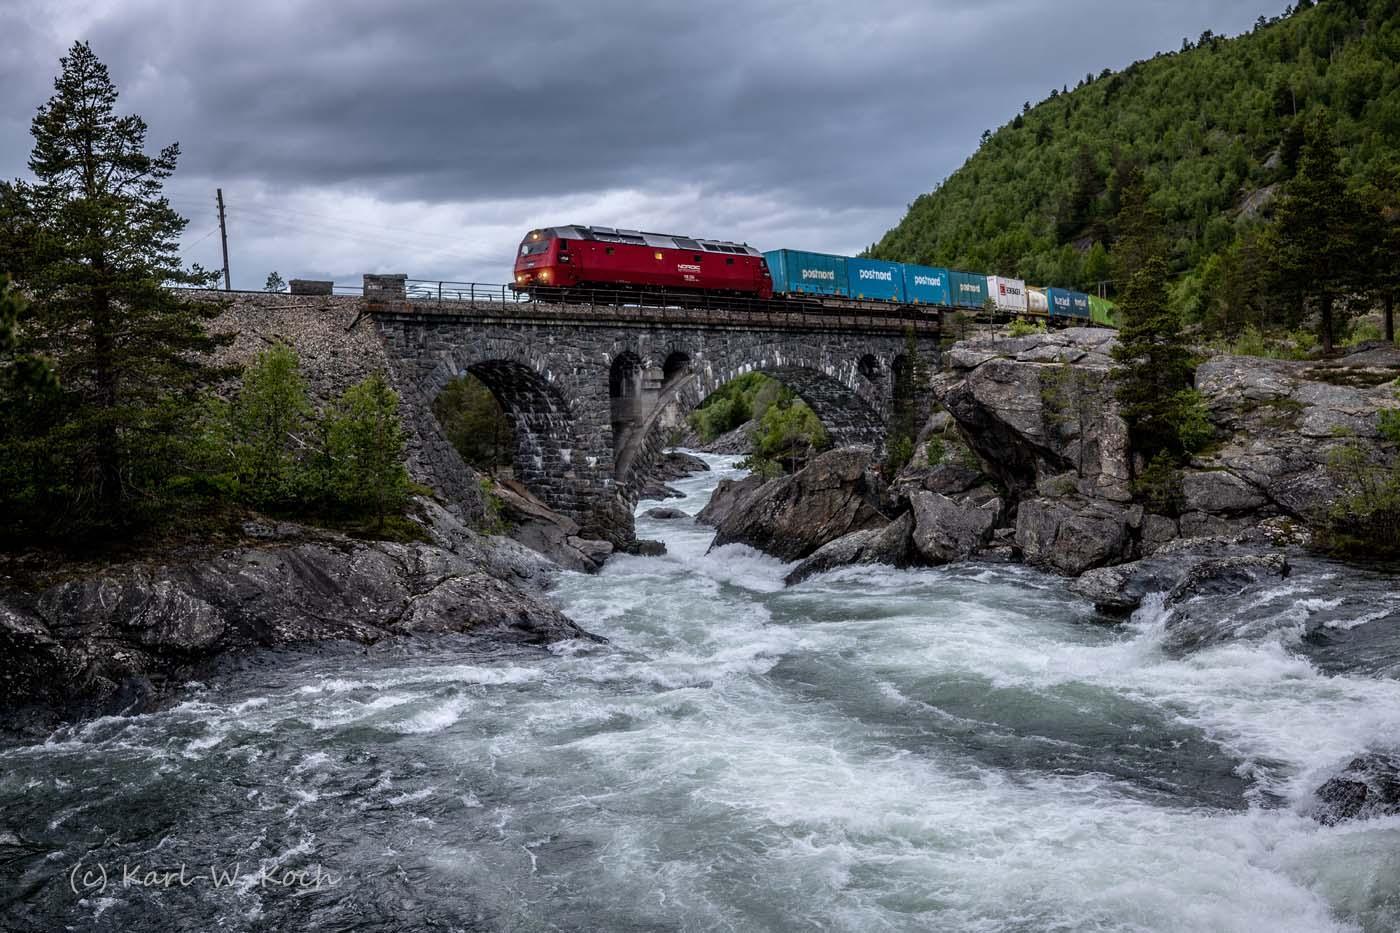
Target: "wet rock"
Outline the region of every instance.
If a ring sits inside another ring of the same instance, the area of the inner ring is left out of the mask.
[[[635,556],[652,557],[664,556],[667,552],[666,545],[662,541],[646,539],[639,539],[629,543],[624,550],[627,554]]]
[[[706,453],[725,455],[746,455],[752,452],[753,446],[752,435],[757,426],[752,420],[716,438],[709,443],[700,445],[694,448]]]
[[[685,519],[689,517],[685,512],[679,509],[671,507],[657,507],[646,510],[643,514],[646,517],[658,520],[676,520]]]
[[[1182,488],[1184,499],[1184,510],[1215,514],[1237,513],[1255,510],[1268,503],[1267,497],[1256,487],[1227,470],[1213,470],[1207,471],[1187,470],[1182,473]]]
[[[969,558],[988,544],[1002,508],[1002,499],[993,496],[980,502],[971,498],[954,498],[931,492],[919,492],[910,496],[914,521],[912,541],[919,554],[930,564],[938,565]]]
[[[929,469],[921,480],[921,488],[927,492],[951,495],[967,491],[986,478],[981,471],[961,464],[945,462]]]
[[[1334,825],[1341,822],[1400,814],[1400,754],[1369,753],[1354,759],[1337,775],[1326,781],[1315,792],[1318,802],[1309,815],[1324,825]]]
[[[597,571],[615,549],[611,542],[583,537],[579,524],[569,517],[553,511],[533,496],[521,484],[511,481],[503,481],[496,486],[496,494],[501,503],[501,518],[509,525],[509,536],[564,568],[589,573]]]
[[[505,568],[513,544],[498,552],[449,525],[441,530],[441,541],[460,540],[460,552],[428,543],[368,542],[302,527],[295,545],[236,548],[208,559],[160,564],[131,563],[56,584],[36,593],[11,590],[0,593],[0,722],[42,728],[67,717],[148,710],[169,688],[198,675],[212,660],[236,652],[344,641],[366,644],[405,634],[465,633],[529,644],[589,636],[554,607],[515,585],[538,572],[533,554],[519,570]]]
[[[1064,331],[1009,339],[984,337],[958,343],[948,357],[950,368],[933,381],[934,392],[974,447],[982,462],[1015,499],[1031,494],[1039,481],[1073,470],[1080,494],[1125,503],[1131,499],[1127,427],[1119,413],[1110,378],[1113,332],[1092,328],[1071,328]]]
[[[1015,542],[1027,564],[1074,576],[1096,567],[1123,562],[1133,557],[1136,529],[1140,527],[1143,512],[1141,506],[1128,506],[1074,496],[1054,499],[1038,498],[1020,502],[1018,511]]]
[[[684,498],[685,494],[670,486],[653,480],[643,485],[638,494],[639,499],[652,500],[660,500]]]
[[[678,480],[697,473],[710,472],[710,467],[707,462],[700,458],[682,451],[671,450],[664,454],[652,468],[650,472],[653,478],[667,481]]]
[[[914,527],[913,513],[907,513],[884,528],[874,528],[853,532],[824,545],[785,576],[785,583],[791,586],[819,573],[845,566],[861,564],[878,564],[900,567],[908,566],[911,561],[911,537]]]
[[[799,560],[809,556],[822,546],[854,531],[885,527],[890,522],[877,506],[881,490],[869,471],[873,453],[870,448],[852,447],[823,452],[801,471],[768,482],[744,499],[741,508],[734,508],[718,523],[713,548],[732,543],[744,543],[784,560]]]
[[[682,451],[669,451],[658,458],[648,471],[646,480],[638,494],[641,499],[663,500],[673,498],[683,498],[685,494],[666,484],[672,481],[710,470],[709,466],[704,460]]]
[[[719,482],[706,505],[696,517],[696,521],[704,525],[717,526],[734,514],[743,510],[749,500],[763,487],[765,482],[761,476],[752,474],[738,479],[724,479]]]
[[[1238,545],[1222,540],[1181,541],[1154,556],[1121,565],[1088,570],[1068,586],[1072,592],[1092,601],[1100,612],[1125,615],[1137,610],[1148,593],[1164,593],[1164,605],[1172,605],[1196,595],[1238,593],[1245,587],[1286,576],[1290,567],[1283,553],[1240,553]]]

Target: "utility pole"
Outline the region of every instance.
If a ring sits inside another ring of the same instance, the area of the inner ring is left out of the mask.
[[[226,291],[231,291],[231,285],[229,269],[228,246],[224,204],[221,187],[216,192],[222,248],[224,282]]]

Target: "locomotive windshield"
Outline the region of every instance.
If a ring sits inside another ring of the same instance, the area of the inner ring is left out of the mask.
[[[536,230],[527,235],[520,248],[520,255],[524,256],[542,253],[548,249],[549,241],[555,237],[551,230]]]

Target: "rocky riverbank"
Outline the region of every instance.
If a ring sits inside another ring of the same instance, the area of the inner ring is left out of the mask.
[[[919,436],[913,460],[896,477],[880,477],[869,450],[831,451],[800,472],[763,485],[754,480],[723,484],[701,518],[717,526],[716,543],[745,542],[787,560],[811,559],[813,563],[793,571],[794,580],[843,562],[914,562],[936,565],[972,558],[1019,561],[1070,576],[1151,557],[1171,545],[1178,556],[1224,547],[1265,549],[1307,544],[1307,526],[1331,506],[1338,491],[1328,471],[1329,459],[1344,445],[1373,463],[1393,456],[1377,430],[1377,412],[1399,405],[1392,382],[1400,373],[1400,351],[1376,348],[1323,364],[1217,356],[1200,366],[1196,382],[1208,405],[1216,441],[1182,471],[1179,507],[1169,514],[1150,512],[1134,494],[1130,479],[1143,465],[1134,463],[1110,378],[1112,332],[1083,328],[1017,338],[979,338],[955,345],[932,387],[939,408]]]
[[[179,686],[200,676],[218,660],[267,649],[308,648],[333,641],[370,645],[389,638],[464,634],[497,642],[536,645],[589,636],[540,595],[556,565],[511,539],[478,535],[437,504],[423,500],[421,515],[430,544],[366,541],[288,523],[249,523],[243,528],[250,543],[196,560],[123,563],[37,588],[0,586],[0,729],[38,734],[65,720],[99,715],[143,712],[157,707]]]

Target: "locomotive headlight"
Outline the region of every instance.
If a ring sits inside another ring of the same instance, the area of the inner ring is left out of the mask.
[[[539,278],[543,281],[548,281],[550,276],[550,271],[547,269],[539,271]]]

